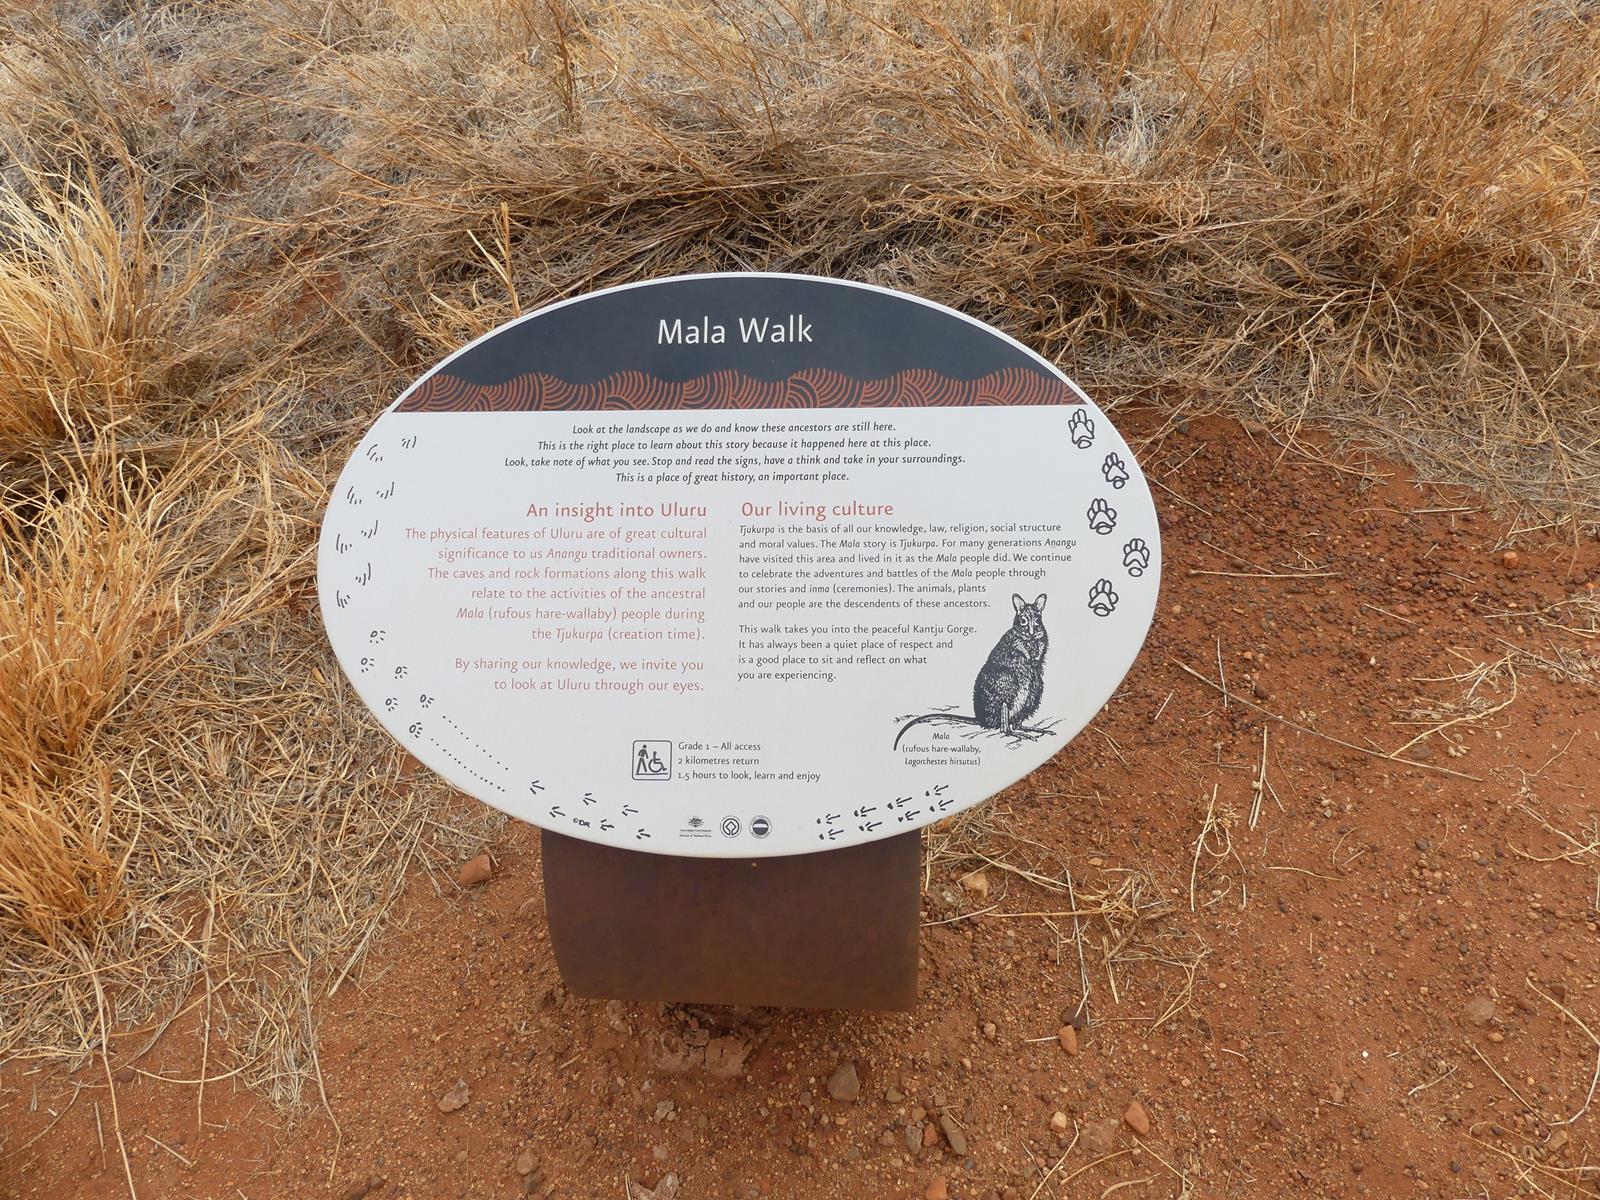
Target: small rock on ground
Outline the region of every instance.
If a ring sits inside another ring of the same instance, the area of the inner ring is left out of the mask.
[[[1133,1100],[1129,1105],[1124,1114],[1124,1120],[1129,1127],[1141,1136],[1148,1136],[1151,1128],[1151,1120],[1146,1110],[1138,1100]]]
[[[753,1047],[743,1038],[725,1036],[712,1039],[705,1046],[704,1059],[708,1073],[714,1077],[726,1079],[736,1077],[742,1074],[745,1062]]]
[[[1081,1143],[1087,1152],[1093,1155],[1109,1153],[1114,1147],[1118,1131],[1121,1123],[1113,1116],[1097,1121],[1088,1123],[1083,1126],[1080,1133]]]
[[[1079,1049],[1077,1030],[1070,1024],[1061,1026],[1058,1032],[1058,1041],[1063,1050],[1070,1056],[1075,1056]]]
[[[947,1111],[939,1117],[939,1125],[949,1146],[954,1153],[964,1158],[967,1153],[967,1142],[963,1131]]]
[[[493,866],[489,855],[483,854],[464,862],[458,871],[458,883],[464,887],[485,883],[493,874]]]
[[[838,1065],[829,1077],[826,1085],[828,1093],[834,1100],[842,1102],[853,1102],[858,1099],[861,1089],[859,1076],[856,1065],[853,1061],[847,1061]]]
[[[948,1184],[942,1176],[936,1176],[930,1181],[925,1190],[924,1195],[925,1200],[949,1200]]]
[[[1065,1134],[1069,1127],[1069,1120],[1065,1112],[1056,1111],[1050,1119],[1049,1124],[1051,1131],[1059,1135]]]
[[[465,1106],[470,1098],[470,1089],[465,1079],[458,1079],[453,1087],[437,1100],[437,1106],[441,1112],[448,1113],[454,1112]]]
[[[633,1185],[631,1191],[631,1200],[676,1200],[679,1188],[679,1179],[675,1174],[669,1173],[660,1180],[654,1189],[647,1189],[639,1185]]]
[[[1496,1007],[1492,999],[1484,994],[1473,997],[1467,1001],[1464,1011],[1467,1019],[1471,1024],[1481,1027],[1489,1024],[1496,1017]]]
[[[514,1162],[514,1168],[519,1175],[526,1176],[533,1172],[537,1164],[536,1157],[531,1149],[524,1148],[517,1156]]]

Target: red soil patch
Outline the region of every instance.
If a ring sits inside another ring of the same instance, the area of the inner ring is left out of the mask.
[[[1389,468],[1377,483],[1284,453],[1268,437],[1210,420],[1168,437],[1148,461],[1163,519],[1167,574],[1154,632],[1130,678],[1095,724],[1045,767],[1001,796],[988,852],[1052,872],[1070,866],[1081,899],[1147,871],[1171,908],[1120,951],[1112,980],[1098,918],[1085,922],[1091,1001],[1072,1057],[1058,1035],[1079,1004],[1080,970],[1071,917],[1002,917],[1068,909],[1067,898],[990,867],[987,896],[958,882],[977,862],[937,862],[926,897],[921,1003],[912,1014],[705,1010],[575,1000],[562,989],[546,942],[534,836],[519,827],[498,848],[493,879],[464,892],[449,878],[416,881],[398,927],[323,1009],[320,1071],[339,1132],[320,1109],[288,1126],[226,1078],[206,1087],[202,1128],[192,1083],[199,1069],[198,1009],[175,1023],[116,1093],[140,1197],[351,1197],[464,1197],[543,1195],[607,1199],[677,1174],[683,1197],[1035,1196],[1083,1196],[1134,1180],[1124,1195],[1208,1197],[1508,1195],[1523,1177],[1551,1196],[1594,1193],[1596,1114],[1580,1116],[1596,1067],[1596,1044],[1556,1007],[1564,1004],[1598,1032],[1595,783],[1600,756],[1595,684],[1575,678],[1600,652],[1600,639],[1553,627],[1539,609],[1594,592],[1600,547],[1553,531],[1515,540],[1472,505],[1415,489]],[[126,1191],[99,1063],[71,1075],[0,1068],[0,1116],[8,1130],[0,1196],[64,1200]],[[1433,734],[1407,752],[1420,767],[1381,757],[1429,726],[1397,723],[1420,709],[1459,717],[1473,668],[1527,650],[1479,684],[1478,697],[1504,709]],[[833,1100],[827,1082],[845,1059],[858,1065],[859,1099]],[[1266,727],[1268,790],[1248,827]],[[1361,753],[1263,716],[1263,709],[1373,753]],[[469,1098],[448,1114],[438,1103],[460,1080]],[[1219,652],[1228,699],[1175,664],[1217,680]],[[1157,1027],[1176,1002],[1195,957],[1193,994]],[[1195,856],[1215,788],[1212,830]]]

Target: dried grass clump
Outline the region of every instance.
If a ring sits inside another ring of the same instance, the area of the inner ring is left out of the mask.
[[[112,807],[111,787],[103,770],[85,773],[84,749],[126,693],[155,625],[174,616],[162,577],[171,571],[148,508],[131,503],[127,487],[98,473],[67,480],[42,512],[30,504],[0,501],[0,558],[6,582],[0,598],[0,744],[0,924],[0,937],[27,932],[54,946],[69,931],[80,932],[120,911],[123,898],[119,871],[106,850]]]
[[[378,9],[372,23],[399,44],[351,57],[350,78],[320,99],[350,124],[328,223],[296,240],[341,274],[356,323],[384,330],[389,357],[419,364],[527,308],[582,289],[674,271],[747,267],[835,273],[914,289],[994,321],[1058,358],[1115,402],[1138,396],[1180,409],[1232,408],[1268,420],[1290,438],[1305,423],[1383,444],[1432,475],[1593,519],[1600,513],[1595,171],[1600,162],[1600,22],[1563,8],[1425,0],[1376,7],[1345,0],[1308,10],[1279,5],[979,4],[948,0],[937,5],[544,5],[520,55],[484,33],[508,6],[480,4],[478,25],[452,15],[396,32]]]
[[[401,780],[394,752],[328,662],[312,611],[313,538],[327,463],[297,455],[298,436],[280,426],[265,432],[259,413],[248,421],[190,441],[165,469],[141,469],[113,447],[46,475],[46,500],[8,501],[0,527],[6,580],[0,603],[0,945],[0,1056],[83,1058],[98,1044],[97,985],[106,997],[110,1030],[134,1021],[161,1029],[202,981],[222,1074],[238,1074],[284,1104],[296,1103],[316,1057],[311,995],[325,997],[353,972],[415,865],[456,858],[485,839],[495,820],[482,811],[447,817],[450,795],[439,784]]]
[[[178,254],[157,244],[136,192],[123,215],[114,214],[103,192],[92,180],[52,179],[27,170],[22,188],[0,192],[0,380],[0,456],[69,435],[86,436],[129,425],[136,430],[151,426],[149,407],[163,398],[163,385],[176,357],[173,328],[200,279],[198,271],[183,272],[164,258]]]

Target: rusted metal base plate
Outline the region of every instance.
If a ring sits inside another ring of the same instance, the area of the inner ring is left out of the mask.
[[[540,831],[547,913],[557,964],[568,987],[579,997],[757,1006],[883,1009],[910,1009],[916,1001],[921,834],[910,832],[861,846],[812,854],[751,860],[699,859],[634,852]]]

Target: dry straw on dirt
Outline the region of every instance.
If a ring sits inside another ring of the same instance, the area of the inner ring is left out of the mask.
[[[1444,1],[1188,4],[1014,0],[844,4],[530,0],[279,0],[213,5],[34,1],[0,16],[0,774],[0,1053],[80,1058],[97,1042],[96,987],[106,994],[118,1055],[133,1055],[185,1003],[202,1003],[219,1073],[237,1070],[293,1101],[314,1062],[314,1003],[353,974],[412,862],[463,853],[486,834],[487,819],[398,774],[394,753],[346,693],[316,629],[311,554],[326,487],[356,434],[407,379],[466,338],[561,295],[673,271],[758,268],[833,274],[912,289],[994,322],[1059,360],[1111,405],[1152,401],[1174,415],[1223,408],[1262,420],[1289,445],[1311,428],[1379,443],[1437,480],[1464,482],[1559,520],[1600,518],[1600,374],[1594,173],[1600,162],[1600,25],[1587,5]]]

